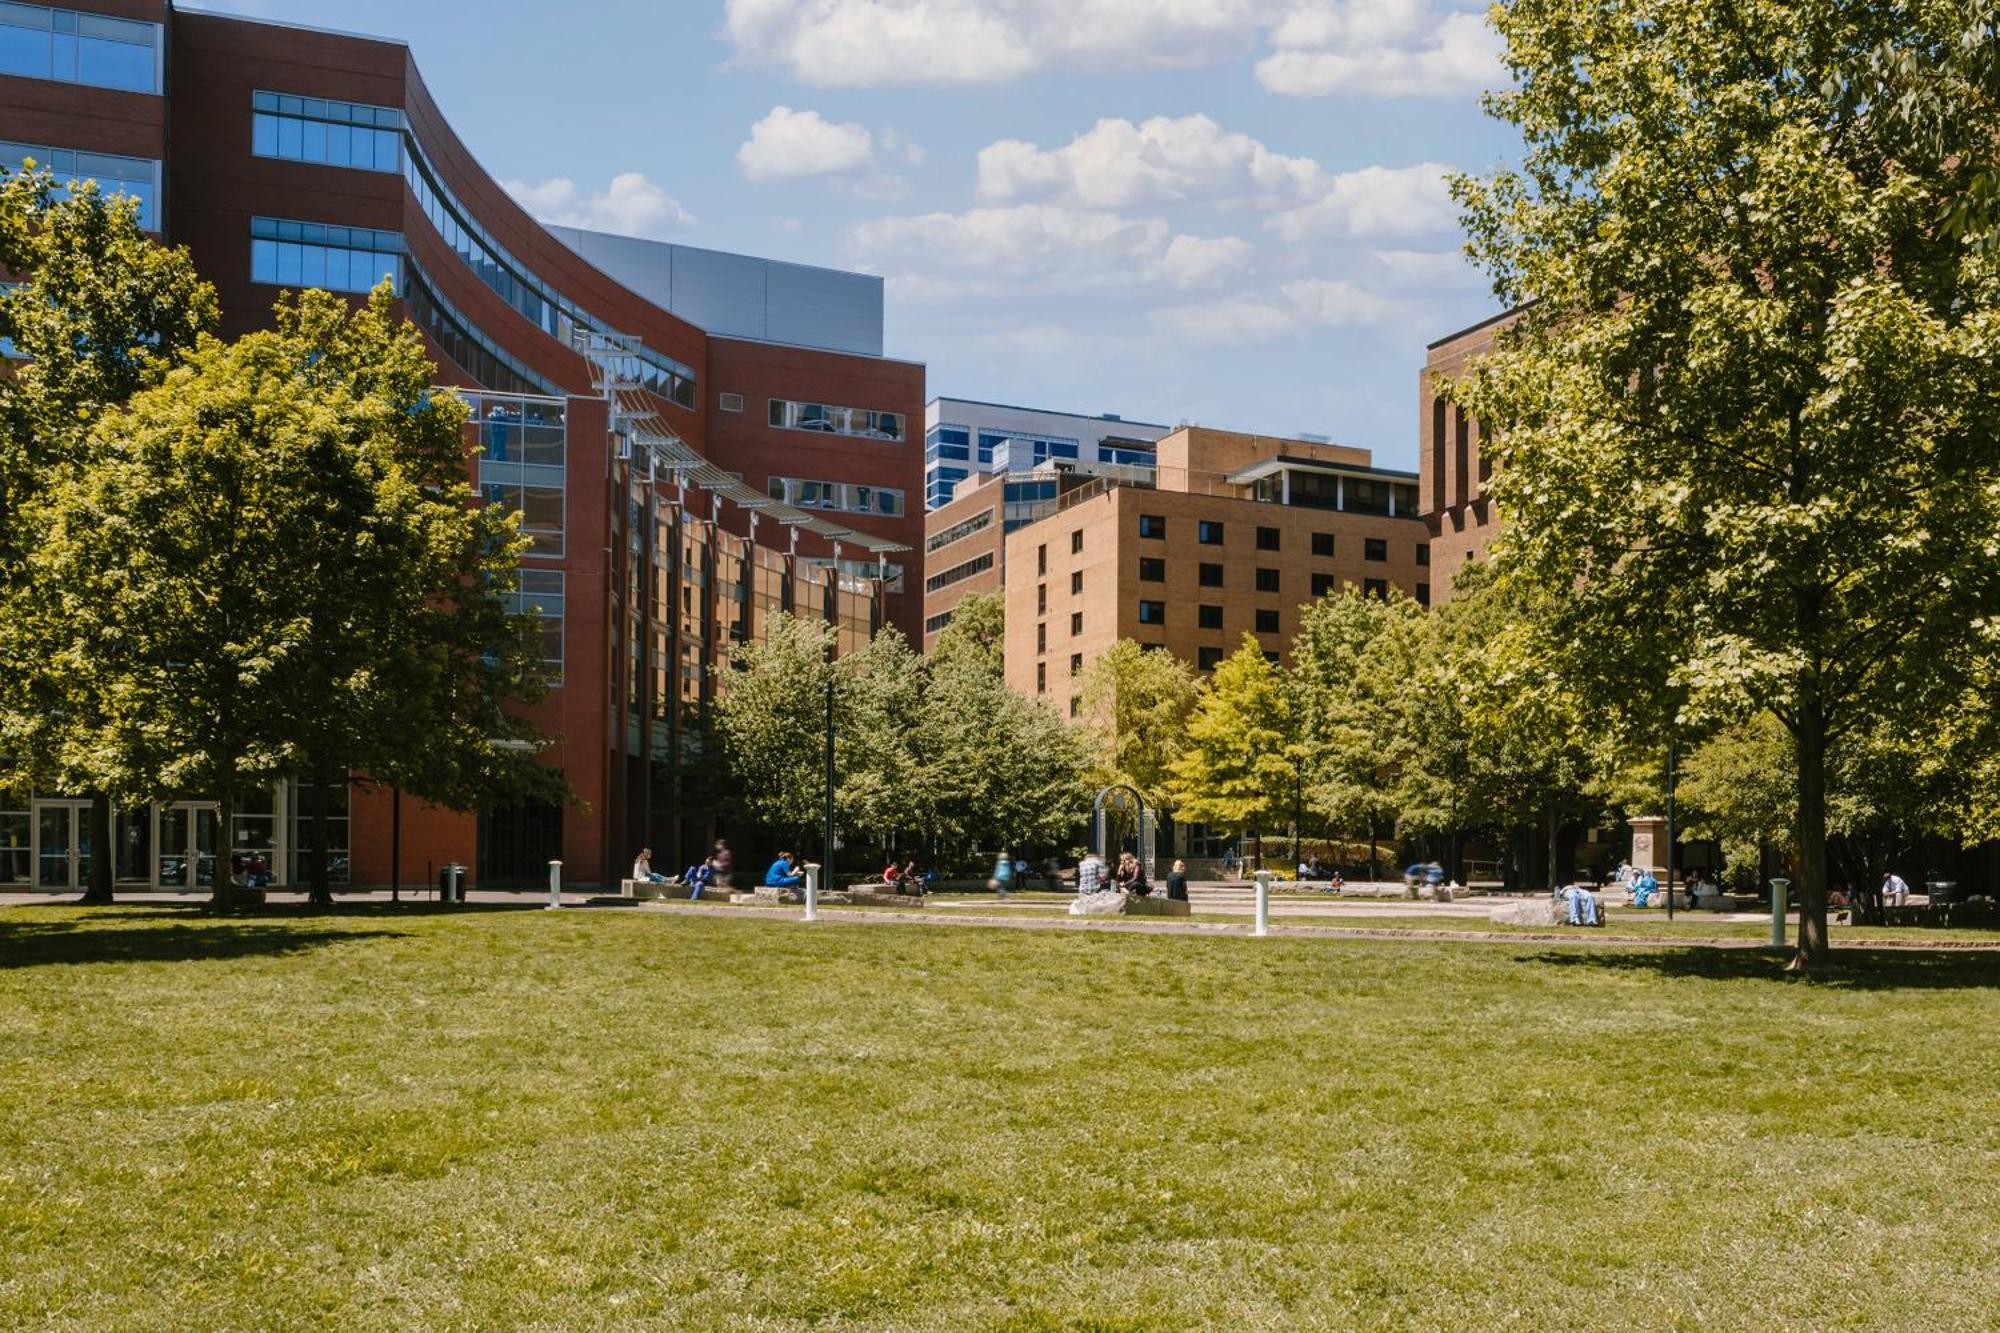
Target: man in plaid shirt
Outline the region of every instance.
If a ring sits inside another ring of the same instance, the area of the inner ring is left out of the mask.
[[[1103,891],[1105,865],[1093,850],[1085,856],[1078,869],[1078,895],[1086,895]]]

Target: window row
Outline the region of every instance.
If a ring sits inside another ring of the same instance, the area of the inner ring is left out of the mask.
[[[0,168],[18,172],[30,161],[49,170],[54,178],[54,197],[63,198],[82,181],[94,180],[104,195],[125,194],[138,200],[140,226],[147,230],[159,230],[157,211],[161,165],[157,160],[81,151],[0,140]]]
[[[395,109],[259,91],[253,94],[252,149],[255,156],[391,173],[402,171],[403,116]]]
[[[446,244],[481,281],[543,332],[570,346],[576,328],[606,334],[617,332],[587,313],[521,264],[480,225],[440,180],[414,139],[409,139],[403,161],[405,180],[426,217]],[[642,345],[632,356],[616,358],[611,368],[621,377],[666,400],[691,409],[695,405],[696,377],[693,367]]]
[[[926,461],[935,461],[941,459],[956,461],[970,461],[970,434],[967,427],[942,423],[929,429],[926,434]]]
[[[905,492],[899,489],[848,483],[796,479],[773,476],[768,479],[767,492],[772,498],[802,509],[832,510],[841,512],[898,516],[905,512]]]
[[[20,3],[0,3],[0,74],[46,79],[148,94],[161,92],[163,30],[159,24]]]
[[[925,633],[937,633],[949,625],[955,613],[955,609],[945,611],[928,617],[925,622]]]
[[[926,581],[926,592],[934,592],[993,568],[995,563],[994,553],[988,552],[929,577]]]
[[[333,291],[366,293],[386,277],[400,294],[402,287],[402,237],[397,233],[342,226],[258,217],[252,219],[252,282],[295,288],[319,288]]]
[[[989,508],[928,537],[926,541],[926,552],[933,552],[943,547],[954,543],[985,529],[991,525],[995,512]]]
[[[404,300],[413,321],[426,331],[444,354],[481,387],[509,393],[554,396],[559,388],[534,372],[477,329],[457,308],[436,292],[420,267],[412,261],[405,263]]]
[[[905,417],[900,413],[796,401],[773,398],[769,402],[769,424],[775,427],[893,441],[904,439]]]

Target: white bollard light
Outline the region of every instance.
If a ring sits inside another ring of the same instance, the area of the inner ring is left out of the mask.
[[[1770,881],[1772,892],[1771,927],[1771,947],[1784,948],[1786,941],[1786,916],[1789,880],[1782,878],[1774,878]]]
[[[548,863],[549,869],[549,902],[546,910],[558,910],[562,908],[561,894],[562,860],[552,860]]]
[[[804,867],[805,881],[804,891],[805,897],[804,921],[817,921],[818,895],[822,866],[816,863],[806,863]]]
[[[463,881],[464,867],[457,863],[452,863],[448,868],[449,881],[448,890],[448,900],[460,903],[464,902],[464,892]]]
[[[1269,894],[1272,872],[1265,870],[1260,870],[1255,873],[1255,920],[1253,935],[1261,937],[1269,934]]]

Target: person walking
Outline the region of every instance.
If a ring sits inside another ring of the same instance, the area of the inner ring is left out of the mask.
[[[1172,901],[1188,901],[1188,891],[1184,860],[1176,859],[1172,864],[1166,883],[1166,897]]]
[[[997,860],[992,877],[989,882],[989,888],[993,889],[1001,900],[1007,899],[1015,882],[1016,868],[1014,860],[1003,852]]]
[[[723,891],[729,890],[733,884],[733,853],[727,840],[718,838],[708,860],[714,874],[715,887]]]

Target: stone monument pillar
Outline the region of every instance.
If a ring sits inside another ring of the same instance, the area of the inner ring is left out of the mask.
[[[1657,816],[1632,817],[1629,822],[1632,833],[1632,847],[1630,862],[1635,868],[1649,870],[1664,883],[1667,869],[1665,837],[1665,819]]]

